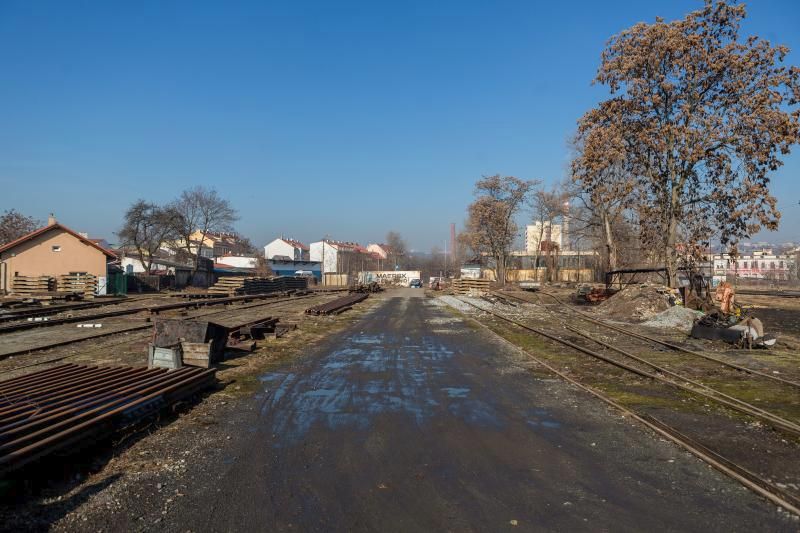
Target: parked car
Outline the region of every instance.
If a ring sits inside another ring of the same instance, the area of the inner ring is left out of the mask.
[[[419,278],[415,278],[410,281],[409,287],[414,288],[422,288],[422,282]]]

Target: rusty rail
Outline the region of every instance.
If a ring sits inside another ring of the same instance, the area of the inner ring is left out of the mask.
[[[305,312],[306,314],[317,315],[321,315],[338,314],[350,308],[355,304],[364,300],[369,296],[367,293],[355,293],[338,298],[331,301],[308,308]]]
[[[102,307],[110,305],[117,305],[129,301],[125,298],[117,298],[101,301],[84,302],[72,304],[61,304],[21,309],[13,309],[5,313],[0,313],[0,323],[43,317],[61,313],[87,309]]]
[[[129,367],[102,367],[66,364],[9,380],[0,382],[0,474],[15,470],[44,456],[113,434],[118,429],[129,426],[209,387],[215,382],[215,370],[187,367],[176,370],[152,369]]]
[[[645,413],[624,406],[597,389],[584,383],[560,370],[528,349],[519,346],[509,341],[481,322],[471,317],[476,324],[499,337],[502,341],[527,354],[537,363],[559,377],[589,393],[641,423],[653,431],[665,437],[707,463],[714,468],[739,482],[754,492],[792,513],[800,515],[800,498],[777,485],[770,480],[755,474],[739,464],[704,446],[691,439],[673,427]],[[467,304],[481,311],[565,345],[572,347],[586,354],[589,350],[516,321],[501,314],[480,307],[470,302],[462,300]]]
[[[207,299],[202,301],[194,300],[169,304],[143,306],[74,317],[67,317],[38,322],[26,322],[19,324],[13,324],[0,327],[0,333],[4,333],[48,326],[54,326],[67,323],[71,323],[136,314],[142,312],[147,312],[151,314],[158,314],[165,311],[181,309],[197,308],[232,303],[281,297],[282,293],[271,293]]]

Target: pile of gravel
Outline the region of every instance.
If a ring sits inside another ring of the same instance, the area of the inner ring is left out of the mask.
[[[665,329],[676,329],[688,334],[691,330],[695,319],[704,314],[699,311],[694,311],[679,305],[675,305],[657,314],[640,325],[654,328]]]
[[[671,291],[668,287],[647,283],[628,286],[615,294],[597,307],[597,311],[605,317],[630,322],[648,320],[671,307]]]
[[[473,307],[454,296],[448,295],[443,295],[435,298],[434,302],[440,302],[450,306],[458,310],[463,312],[467,312],[474,311]]]

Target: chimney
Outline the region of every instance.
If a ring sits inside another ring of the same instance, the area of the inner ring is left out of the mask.
[[[48,226],[51,226],[56,224],[57,222],[55,217],[53,213],[50,213],[48,217]]]

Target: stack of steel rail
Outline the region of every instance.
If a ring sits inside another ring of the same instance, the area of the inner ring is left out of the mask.
[[[368,297],[368,293],[354,293],[347,296],[341,297],[326,303],[317,305],[306,309],[306,314],[319,315],[337,314],[347,310],[353,305],[364,300]]]
[[[105,367],[65,364],[46,370],[0,382],[0,473],[11,471],[39,458],[55,452],[72,452],[81,445],[110,435],[122,428],[130,426],[215,384],[215,370],[187,367],[176,370],[154,369],[127,367]]]

